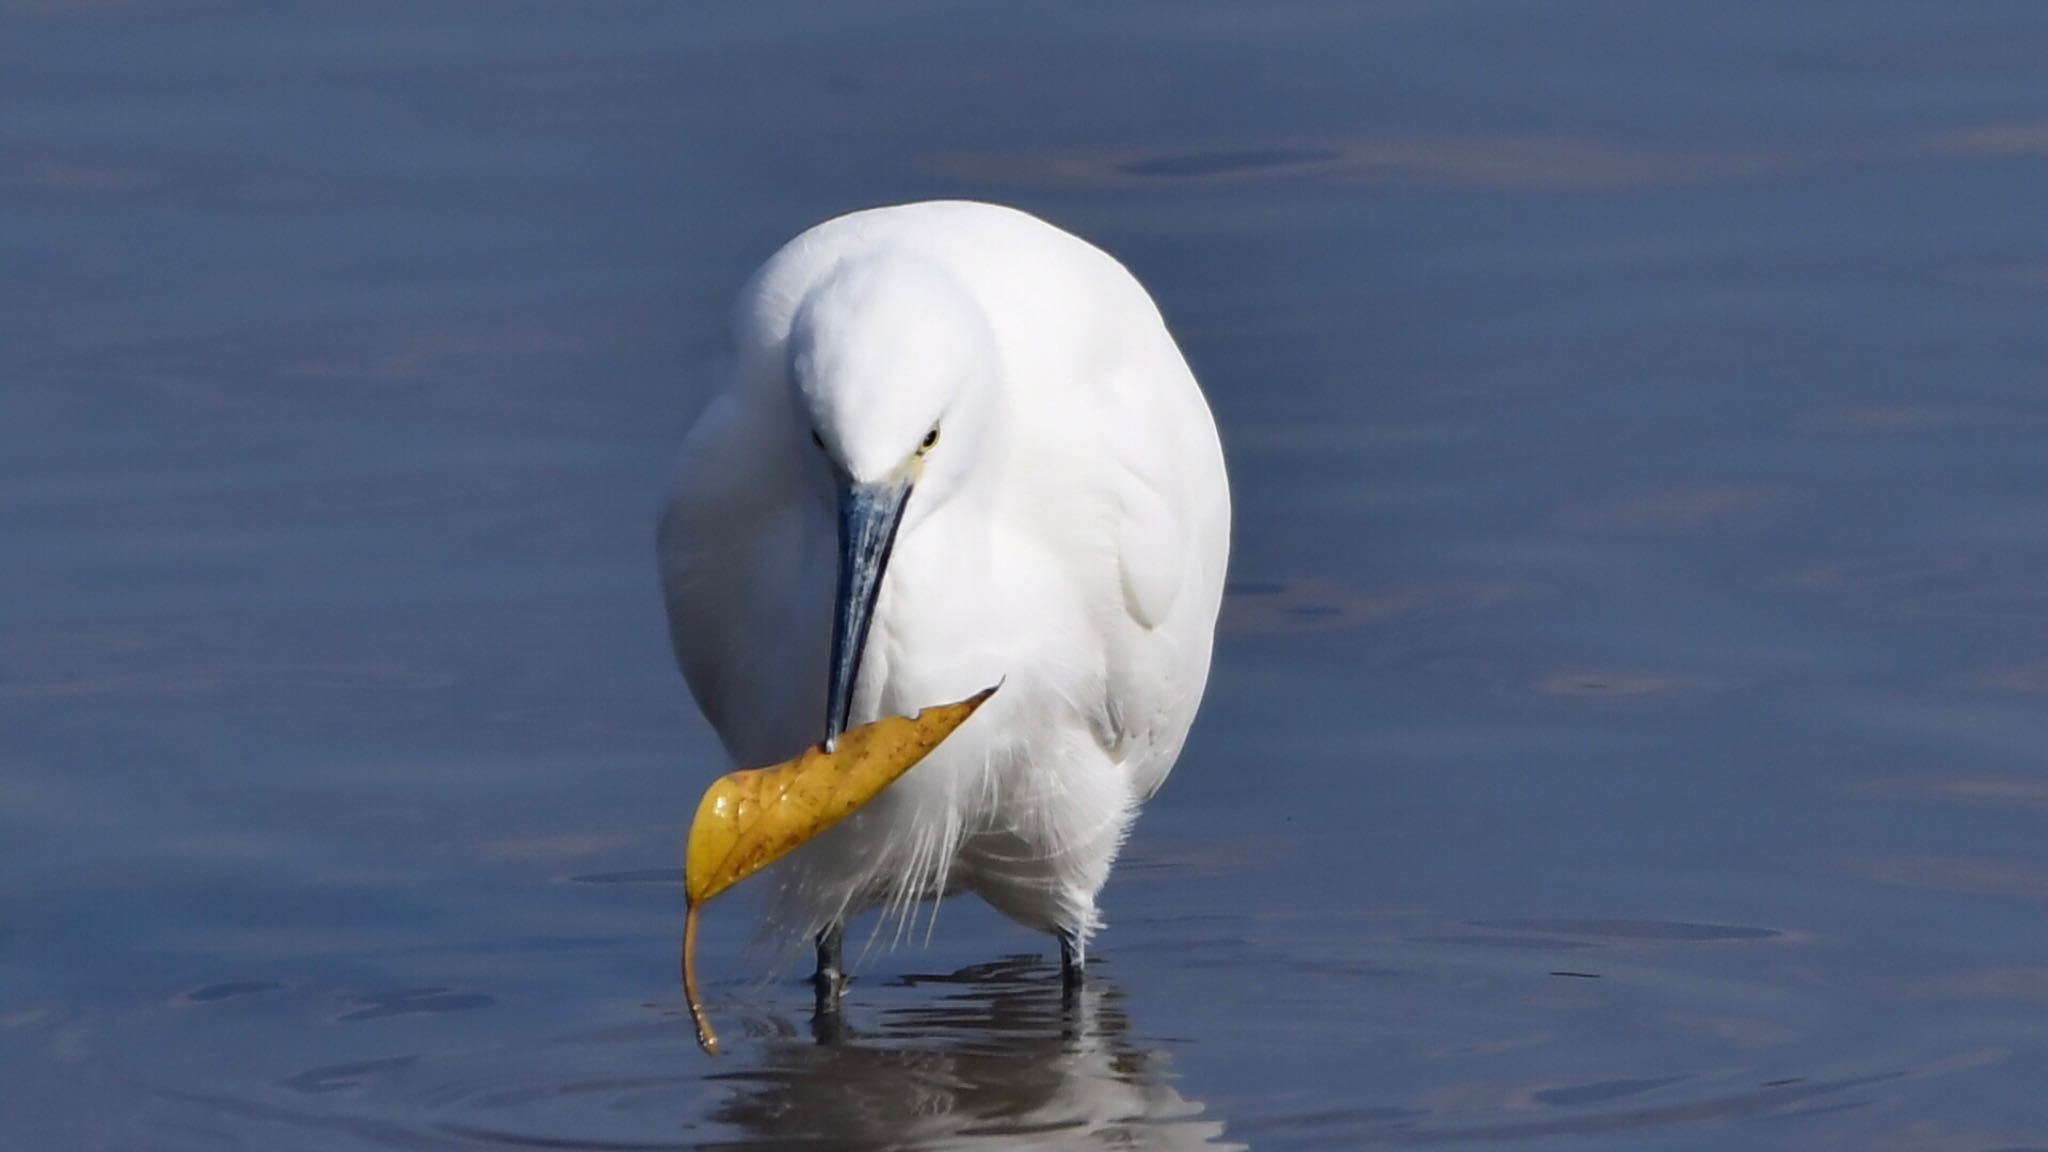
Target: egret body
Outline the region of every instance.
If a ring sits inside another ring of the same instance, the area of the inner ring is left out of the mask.
[[[1120,264],[1097,248],[1015,209],[937,201],[857,212],[813,227],[785,245],[748,282],[737,301],[731,355],[684,443],[660,520],[659,555],[674,650],[693,695],[733,759],[744,767],[786,759],[857,724],[960,699],[1000,681],[1003,689],[929,757],[864,808],[784,861],[773,915],[819,940],[821,989],[837,990],[840,929],[851,915],[880,905],[906,926],[922,902],[971,891],[1017,922],[1058,936],[1068,979],[1077,978],[1102,888],[1139,806],[1157,792],[1178,756],[1204,690],[1224,581],[1231,513],[1223,457],[1209,408],[1149,295]]]

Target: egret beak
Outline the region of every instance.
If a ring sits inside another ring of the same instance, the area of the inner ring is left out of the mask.
[[[840,495],[839,561],[829,673],[825,749],[832,752],[848,725],[851,702],[868,636],[873,609],[915,479],[914,469],[908,466],[892,476],[870,484],[849,484]]]

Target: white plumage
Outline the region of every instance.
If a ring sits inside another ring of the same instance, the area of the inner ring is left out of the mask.
[[[959,699],[1000,680],[1004,688],[936,752],[868,806],[781,865],[777,919],[809,933],[835,928],[856,912],[881,904],[906,925],[920,901],[970,890],[1010,917],[1080,948],[1099,923],[1095,902],[1138,807],[1158,790],[1178,756],[1205,686],[1228,553],[1229,503],[1222,451],[1204,398],[1147,293],[1120,264],[1095,247],[1017,210],[968,202],[930,202],[862,211],[817,225],[788,243],[755,274],[737,300],[731,361],[686,437],[660,524],[659,552],[674,649],[694,697],[740,766],[784,760],[826,736],[834,663],[844,664],[846,725]],[[846,538],[868,528],[892,535],[870,572]],[[865,648],[859,646],[859,575],[875,577]]]

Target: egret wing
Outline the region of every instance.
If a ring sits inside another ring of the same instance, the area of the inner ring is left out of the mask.
[[[1160,436],[1145,433],[1111,437],[1116,447],[1116,487],[1118,502],[1118,557],[1120,580],[1127,610],[1136,623],[1147,630],[1159,627],[1167,618],[1188,576],[1186,569],[1188,531],[1180,510],[1175,506],[1176,480],[1173,463]]]
[[[1125,374],[1105,393],[1114,410],[1102,451],[1113,464],[1117,502],[1117,555],[1124,610],[1104,622],[1107,698],[1116,702],[1105,747],[1128,770],[1140,798],[1149,798],[1165,779],[1205,685],[1212,638],[1210,626],[1223,577],[1221,557],[1227,548],[1229,505],[1213,422],[1183,362],[1161,328],[1166,354],[1147,360],[1147,370]]]
[[[737,763],[758,764],[786,758],[802,748],[800,735],[818,725],[821,716],[831,568],[829,558],[805,556],[805,518],[817,514],[802,497],[799,478],[774,438],[773,412],[764,412],[757,392],[733,388],[719,395],[704,411],[685,439],[660,518],[658,546],[672,645],[694,698]]]

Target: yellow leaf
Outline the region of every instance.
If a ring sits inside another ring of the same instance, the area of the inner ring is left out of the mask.
[[[683,955],[685,989],[700,1045],[714,1053],[718,1046],[697,996],[694,975],[694,947],[698,911],[702,905],[818,836],[858,810],[925,757],[966,720],[996,689],[992,687],[957,703],[925,709],[914,717],[891,717],[845,732],[832,753],[816,745],[794,760],[770,767],[738,771],[719,778],[705,793],[692,824],[686,851],[685,890],[688,904]]]

